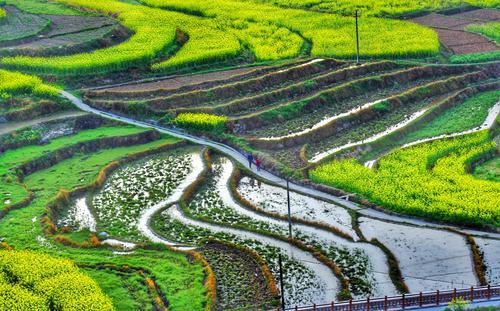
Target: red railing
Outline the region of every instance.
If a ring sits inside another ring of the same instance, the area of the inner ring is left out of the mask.
[[[285,310],[310,311],[352,311],[401,310],[422,307],[445,305],[456,298],[460,298],[466,301],[471,301],[496,299],[500,299],[500,286],[492,286],[488,286],[465,288],[467,289],[458,289],[442,291],[428,292],[421,292],[417,294],[405,294],[398,296],[379,298],[369,298],[362,300],[353,300],[338,302],[334,302],[327,304],[316,305],[301,307],[288,308]]]

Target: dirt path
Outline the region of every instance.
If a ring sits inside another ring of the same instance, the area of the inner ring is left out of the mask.
[[[258,66],[254,67],[248,67],[200,74],[192,75],[185,75],[148,82],[140,83],[135,83],[99,89],[99,91],[105,92],[108,91],[117,93],[135,91],[148,91],[160,89],[169,90],[174,90],[182,87],[194,85],[207,82],[220,81],[228,79],[235,76],[246,74],[255,70],[265,68],[265,66]]]
[[[470,32],[465,29],[467,25],[484,23],[491,21],[500,20],[500,11],[496,10],[476,10],[448,16],[434,13],[413,19],[412,21],[419,24],[433,28],[438,34],[440,42],[451,52],[455,54],[467,54],[500,50],[494,42],[482,35]]]
[[[81,116],[89,113],[82,111],[67,111],[60,113],[54,114],[44,117],[34,119],[30,120],[16,122],[0,123],[0,136],[17,130],[26,127],[32,126],[38,124],[67,118]]]

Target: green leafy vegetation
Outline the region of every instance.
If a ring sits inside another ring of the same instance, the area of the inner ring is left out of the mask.
[[[281,8],[272,5],[249,1],[222,0],[198,1],[192,0],[179,2],[174,0],[141,0],[146,4],[167,9],[175,8],[180,11],[200,14],[207,17],[228,20],[242,20],[279,25],[299,34],[304,38],[312,42],[312,48],[310,54],[314,56],[353,57],[355,53],[354,19],[340,16],[340,15]],[[365,18],[360,25],[360,35],[362,39],[361,52],[366,57],[415,57],[433,55],[438,54],[439,46],[436,33],[429,29],[408,22],[376,18]],[[375,33],[373,29],[379,30]]]
[[[490,52],[485,52],[470,54],[454,55],[450,57],[450,62],[453,63],[477,63],[481,62],[494,61],[500,59],[500,51],[494,51]]]
[[[355,39],[352,32],[354,20],[339,15],[282,8],[267,4],[242,2],[231,0],[192,1],[146,0],[142,3],[159,8],[152,8],[110,0],[96,2],[87,0],[59,0],[61,4],[95,10],[105,14],[116,14],[122,24],[133,31],[134,35],[127,41],[121,44],[87,53],[47,58],[43,57],[16,56],[2,58],[0,64],[7,68],[27,70],[32,72],[65,75],[105,73],[126,69],[132,67],[148,67],[159,58],[179,49],[173,56],[152,66],[156,70],[170,70],[186,66],[191,66],[234,59],[243,52],[246,46],[258,60],[273,60],[298,56],[309,44],[306,40],[312,43],[312,50],[306,52],[314,56],[329,56],[345,58],[354,56]],[[403,21],[368,17],[359,25],[362,38],[362,53],[367,57],[417,57],[435,55],[440,51],[436,33],[431,30],[415,24]],[[162,21],[161,26],[157,24],[158,19]],[[187,13],[174,12],[172,9]],[[196,15],[201,15],[208,18],[202,18]]]
[[[464,224],[500,226],[499,212],[500,184],[488,181],[478,180],[467,173],[468,165],[483,156],[496,152],[496,144],[490,140],[487,130],[459,138],[440,140],[395,151],[383,157],[379,162],[378,168],[374,170],[368,168],[359,163],[354,159],[338,160],[322,165],[309,173],[313,181],[340,188],[363,195],[373,202],[397,212],[465,225]]]
[[[0,70],[0,102],[11,97],[15,95],[26,94],[30,94],[45,97],[56,97],[59,93],[59,89],[44,83],[37,77],[20,73],[18,72],[13,72],[4,70]]]
[[[474,172],[474,176],[478,178],[496,182],[500,182],[500,157],[497,156],[492,159],[487,161],[476,167],[475,166]]]
[[[492,91],[490,92],[482,93],[470,98],[439,115],[420,129],[405,136],[400,142],[404,144],[410,142],[425,138],[465,131],[481,125],[487,117],[489,109],[495,105],[500,99],[500,91]]]
[[[313,0],[262,0],[258,1],[276,4],[281,6],[302,8],[315,11],[325,11],[352,17],[357,9],[364,16],[394,16],[409,15],[423,11],[437,10],[447,8],[463,5],[464,1],[458,0],[446,0],[442,1],[422,0],[399,1],[395,0]],[[470,0],[465,2],[472,5],[487,7],[498,7],[500,3],[496,0]]]
[[[45,310],[79,310],[83,305],[88,310],[114,310],[111,300],[105,296],[99,286],[88,276],[82,272],[70,260],[53,258],[46,254],[24,251],[2,250],[0,254],[0,308],[7,310],[18,309]]]
[[[7,151],[0,155],[1,162],[0,169],[0,174],[2,182],[0,185],[0,209],[18,202],[27,196],[27,192],[25,188],[17,182],[17,176],[15,170],[20,165],[41,157],[45,154],[66,147],[82,142],[88,141],[100,138],[129,135],[144,132],[145,129],[129,126],[123,127],[103,127],[79,132],[75,135],[58,138],[53,140],[46,144],[41,146],[37,145],[27,146],[20,148]]]

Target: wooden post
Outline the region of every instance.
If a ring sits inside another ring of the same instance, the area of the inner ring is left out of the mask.
[[[285,310],[285,305],[284,286],[283,278],[282,261],[282,257],[280,252],[278,257],[279,263],[279,274],[280,282],[281,298],[282,310]]]
[[[289,233],[289,237],[291,240],[292,236],[292,229],[291,212],[290,194],[289,184],[289,180],[287,178],[286,182],[287,190],[287,197],[288,215]]]
[[[491,296],[491,289],[490,284],[488,284],[487,289],[487,299],[490,300]]]
[[[388,307],[388,299],[386,295],[384,298],[384,311],[387,311]]]
[[[405,307],[405,295],[403,292],[402,297],[402,308],[404,311]]]
[[[349,311],[352,311],[352,299],[350,299],[349,302]]]
[[[297,311],[298,310],[298,306],[295,306],[295,310]]]
[[[367,311],[370,311],[370,299],[371,298],[367,297]]]
[[[454,288],[453,293],[453,299],[454,301],[457,297],[457,292],[456,288]]]
[[[439,293],[440,293],[438,289],[436,292],[436,305],[439,305],[439,299],[440,301]]]
[[[419,306],[422,307],[423,303],[423,295],[421,291],[420,290],[419,297]]]
[[[472,303],[474,300],[474,290],[473,286],[471,286],[470,293],[470,299]]]
[[[331,310],[334,311],[335,309],[334,303],[332,300],[331,305]]]
[[[356,40],[357,58],[357,65],[361,64],[360,63],[360,59],[359,44],[359,38],[358,21],[358,10],[356,10],[355,13],[356,32]]]

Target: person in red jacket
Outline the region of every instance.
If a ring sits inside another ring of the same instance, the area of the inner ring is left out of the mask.
[[[260,159],[256,158],[255,160],[256,168],[257,166],[257,171],[260,171],[261,166],[261,162]]]

